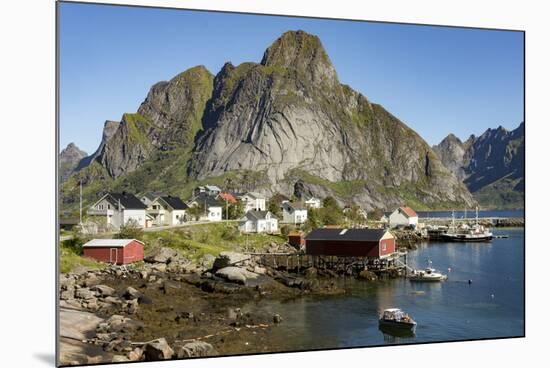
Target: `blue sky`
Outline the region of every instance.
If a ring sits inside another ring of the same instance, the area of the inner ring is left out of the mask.
[[[204,65],[215,75],[227,60],[236,65],[246,61],[259,62],[266,48],[285,31],[301,29],[319,36],[337,71],[340,80],[384,107],[416,131],[430,144],[435,144],[451,132],[464,140],[472,133],[478,135],[490,127],[502,126],[513,130],[523,119],[523,34],[518,32],[479,30],[439,27],[233,14],[177,10],[62,3],[60,17],[60,139],[61,149],[72,141],[90,154],[98,147],[104,120],[119,120],[124,112],[135,112],[151,87],[157,81],[166,80],[195,65]]]

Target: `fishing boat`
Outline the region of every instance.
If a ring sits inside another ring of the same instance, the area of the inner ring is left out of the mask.
[[[474,225],[463,224],[459,226],[455,226],[454,210],[452,216],[452,223],[447,232],[440,235],[440,238],[445,241],[462,242],[485,242],[493,240],[493,234],[487,229],[482,225],[479,224],[478,219],[478,210],[476,207],[476,220]]]
[[[379,320],[379,327],[382,329],[394,329],[414,332],[417,324],[407,313],[398,308],[390,308],[384,310]]]
[[[443,281],[447,280],[447,275],[443,274],[432,268],[429,267],[423,270],[413,270],[409,277],[409,281],[428,282],[436,282]]]

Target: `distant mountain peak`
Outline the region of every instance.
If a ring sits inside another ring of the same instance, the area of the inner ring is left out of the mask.
[[[323,46],[319,37],[310,34],[302,30],[295,31],[287,31],[274,42],[265,52],[262,59],[261,64],[267,66],[294,69],[307,75],[315,82],[327,81],[333,83],[337,81],[337,75],[333,65]]]

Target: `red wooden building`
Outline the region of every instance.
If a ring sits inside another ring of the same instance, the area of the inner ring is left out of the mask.
[[[306,254],[324,256],[359,257],[364,257],[372,259],[383,259],[389,257],[396,251],[395,238],[389,231],[382,229],[350,229],[320,228],[314,230],[307,235],[305,239],[306,243]]]
[[[143,243],[135,239],[93,239],[83,245],[83,250],[84,256],[103,262],[118,264],[127,264],[143,260],[144,256],[144,252]]]
[[[305,246],[305,242],[304,235],[302,231],[291,231],[288,235],[288,243],[297,249],[300,249]]]

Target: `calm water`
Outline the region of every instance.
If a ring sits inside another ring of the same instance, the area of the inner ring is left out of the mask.
[[[302,298],[288,302],[262,302],[247,307],[265,309],[283,316],[284,322],[274,329],[274,350],[297,350],[437,341],[442,341],[513,336],[524,335],[523,256],[524,230],[515,229],[494,229],[495,235],[504,234],[511,236],[506,239],[494,239],[492,243],[432,243],[423,245],[417,250],[409,253],[409,264],[416,268],[424,268],[430,258],[434,267],[446,272],[451,268],[448,281],[441,283],[413,283],[403,278],[372,283],[351,280],[344,281],[349,291],[345,296],[317,298]],[[382,333],[378,328],[378,312],[387,307],[399,307],[410,313],[418,324],[415,337],[396,337]],[[472,278],[472,285],[466,282]]]
[[[495,217],[501,217],[506,218],[517,217],[519,218],[524,217],[524,210],[480,210],[478,215],[480,218]],[[452,211],[427,211],[429,212],[418,211],[419,218],[437,218],[441,217],[448,218],[452,217]],[[463,218],[465,214],[464,210],[455,210],[455,218]],[[473,210],[469,210],[465,213],[467,218],[475,218],[475,209]]]

